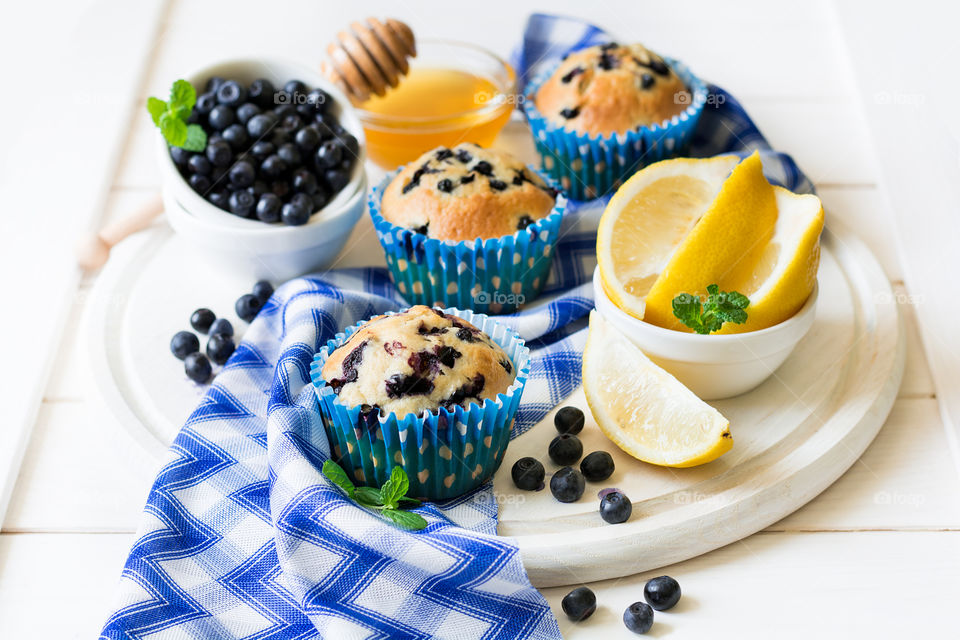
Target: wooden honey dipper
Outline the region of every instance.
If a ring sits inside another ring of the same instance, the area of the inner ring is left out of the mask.
[[[367,18],[365,22],[353,21],[348,30],[340,31],[337,36],[337,41],[329,44],[327,48],[329,59],[321,64],[322,72],[346,94],[355,105],[363,103],[373,94],[383,96],[388,87],[395,87],[409,69],[408,58],[416,55],[415,38],[409,26],[400,21],[388,18],[381,22],[375,18]]]

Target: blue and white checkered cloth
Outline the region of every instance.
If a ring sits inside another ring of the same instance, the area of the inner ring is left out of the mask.
[[[251,639],[370,638],[559,639],[558,625],[543,597],[531,586],[513,541],[496,536],[497,509],[490,483],[461,498],[420,508],[430,525],[418,533],[401,530],[345,499],[318,471],[328,453],[308,370],[314,353],[340,329],[372,315],[405,306],[383,268],[334,271],[292,281],[280,287],[249,328],[241,344],[177,436],[150,493],[136,540],[123,570],[116,607],[103,629],[101,638]],[[595,228],[600,202],[576,207],[566,222],[546,291],[536,306],[503,319],[526,338],[532,351],[531,371],[514,429],[516,436],[532,426],[579,385],[586,315],[593,306],[590,278],[595,264]],[[812,187],[788,156],[774,153],[731,95],[714,86],[693,149],[697,156],[761,149],[769,178],[794,190],[809,191]],[[611,39],[598,28],[565,18],[535,15],[530,18],[518,69],[524,72],[569,50]]]

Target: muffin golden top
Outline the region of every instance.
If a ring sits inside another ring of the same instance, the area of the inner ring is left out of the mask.
[[[621,133],[641,127],[660,123],[683,111],[691,103],[691,95],[683,82],[662,58],[639,44],[623,45],[611,43],[578,51],[568,56],[538,90],[535,97],[535,105],[548,121],[555,125],[591,135]]]
[[[420,414],[443,407],[450,409],[493,398],[507,390],[516,378],[515,367],[505,352],[482,331],[467,321],[423,305],[416,305],[401,313],[374,317],[362,326],[342,345],[330,354],[321,371],[322,377],[338,395],[341,402],[349,406],[365,405],[364,411],[376,409],[402,417],[410,413]]]
[[[482,148],[472,143],[462,143],[453,148],[439,147],[426,153],[403,169],[390,183],[384,192],[380,214],[389,222],[441,240],[458,241],[495,238],[513,234],[547,215],[553,207],[556,194],[540,177],[521,162],[505,152]]]

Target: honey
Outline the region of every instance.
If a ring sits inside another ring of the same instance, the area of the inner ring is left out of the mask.
[[[464,70],[434,67],[414,67],[395,89],[389,90],[384,97],[373,97],[362,105],[360,113],[366,135],[368,156],[382,168],[389,170],[416,158],[426,151],[437,146],[453,146],[461,142],[472,142],[488,147],[510,117],[513,107],[512,100],[491,80]],[[510,70],[511,85],[514,73]]]

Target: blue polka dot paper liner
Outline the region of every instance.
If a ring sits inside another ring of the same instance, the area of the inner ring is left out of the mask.
[[[359,322],[336,335],[314,357],[311,367],[311,377],[317,396],[323,424],[333,456],[358,485],[381,486],[396,465],[403,468],[410,481],[409,495],[430,500],[449,499],[463,494],[477,487],[493,475],[501,463],[509,441],[512,426],[529,373],[529,350],[516,332],[486,315],[447,307],[444,312],[470,322],[482,330],[506,352],[516,372],[516,378],[504,393],[466,407],[444,408],[422,415],[408,414],[401,419],[394,413],[372,415],[362,411],[362,407],[344,405],[321,377],[321,370],[329,355],[366,322]]]
[[[576,200],[588,200],[604,196],[616,190],[624,181],[641,168],[664,159],[680,156],[688,151],[698,121],[708,97],[708,87],[681,62],[668,58],[663,58],[688,88],[691,96],[689,105],[682,111],[660,124],[640,127],[631,131],[609,135],[579,133],[549,122],[536,107],[534,97],[539,88],[553,73],[555,66],[538,75],[529,83],[524,97],[523,108],[532,132],[543,170],[553,178],[569,198]]]
[[[548,277],[566,206],[566,199],[559,193],[551,213],[523,229],[504,237],[456,242],[437,239],[391,223],[381,215],[381,201],[388,184],[404,167],[400,167],[372,189],[369,198],[369,211],[386,259],[391,278],[401,295],[411,304],[468,309],[491,314],[510,313],[536,298],[543,288]],[[550,184],[550,178],[531,168]]]

